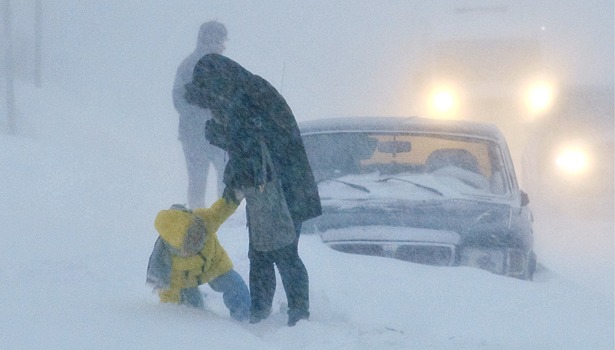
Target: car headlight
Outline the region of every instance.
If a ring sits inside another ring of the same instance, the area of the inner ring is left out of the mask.
[[[572,146],[563,149],[556,155],[555,160],[555,164],[560,171],[565,175],[574,176],[582,174],[586,172],[588,168],[589,162],[589,157],[586,151],[579,147]]]
[[[450,84],[442,84],[433,88],[430,93],[428,98],[429,104],[429,114],[435,117],[451,119],[455,118],[457,115],[459,110],[460,98],[458,90]]]
[[[525,103],[527,108],[532,115],[538,115],[548,111],[553,104],[555,95],[554,86],[549,82],[545,80],[536,80],[527,85],[524,92]]]
[[[489,271],[493,273],[511,276],[518,276],[523,274],[527,264],[525,256],[522,250],[513,248],[494,248],[472,247],[464,247],[460,253],[460,265],[480,268]]]
[[[498,274],[502,274],[504,270],[504,251],[500,249],[479,248],[468,247],[461,249],[460,256],[460,265],[480,268]]]
[[[555,155],[554,162],[558,173],[565,178],[573,179],[588,172],[590,163],[590,156],[586,149],[578,145],[568,145],[560,148]]]
[[[450,113],[453,109],[455,105],[455,98],[453,92],[449,90],[442,89],[434,92],[432,99],[432,105],[435,111],[442,113]]]

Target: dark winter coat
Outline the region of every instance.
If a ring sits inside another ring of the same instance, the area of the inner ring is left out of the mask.
[[[213,127],[225,133],[217,144],[228,151],[229,158],[225,172],[224,183],[231,188],[249,187],[261,184],[266,180],[262,178],[262,161],[259,141],[263,140],[271,153],[273,163],[279,176],[289,209],[294,222],[299,223],[321,214],[321,206],[317,188],[294,115],[285,100],[273,86],[259,76],[252,74],[237,63],[226,57],[215,54],[207,54],[195,66],[193,81],[186,86],[186,98],[189,102],[211,110],[218,119],[227,121],[225,126],[218,124]]]

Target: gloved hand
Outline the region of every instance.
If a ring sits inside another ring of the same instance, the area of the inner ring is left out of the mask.
[[[233,189],[227,186],[226,186],[223,193],[223,198],[229,202],[233,202],[237,205],[239,205],[244,198],[245,197],[242,191],[237,189]]]

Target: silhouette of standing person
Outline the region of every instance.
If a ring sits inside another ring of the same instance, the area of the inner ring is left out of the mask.
[[[212,163],[217,175],[216,192],[215,197],[219,197],[222,193],[224,187],[223,180],[223,174],[226,161],[225,151],[210,144],[205,137],[205,123],[212,118],[211,110],[188,103],[185,98],[185,85],[192,80],[194,68],[198,61],[206,54],[215,53],[219,54],[224,51],[227,38],[227,31],[224,25],[216,21],[210,21],[202,24],[200,28],[195,50],[181,62],[177,69],[172,93],[174,106],[179,114],[178,138],[182,145],[187,168],[188,178],[187,200],[189,208],[196,208],[205,207],[205,194],[210,166]]]

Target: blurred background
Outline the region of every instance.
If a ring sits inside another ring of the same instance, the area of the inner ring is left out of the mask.
[[[492,0],[388,1],[380,3],[364,0],[348,2],[247,0],[241,1],[76,1],[1,0],[0,131],[7,134],[36,135],[33,118],[22,112],[27,101],[20,92],[27,87],[60,91],[80,105],[110,110],[109,120],[128,135],[133,130],[152,133],[152,148],[161,140],[172,144],[176,135],[177,117],[171,101],[171,90],[177,64],[195,48],[197,30],[202,22],[215,19],[225,24],[229,32],[226,54],[271,83],[284,95],[298,120],[354,115],[422,116],[432,118],[463,119],[495,122],[506,135],[522,189],[528,192],[535,215],[539,258],[548,265],[562,265],[561,272],[574,274],[590,281],[613,286],[614,158],[614,9],[612,0],[564,0],[520,1]],[[611,272],[610,278],[592,272],[605,267]],[[85,109],[83,121],[91,117]]]

